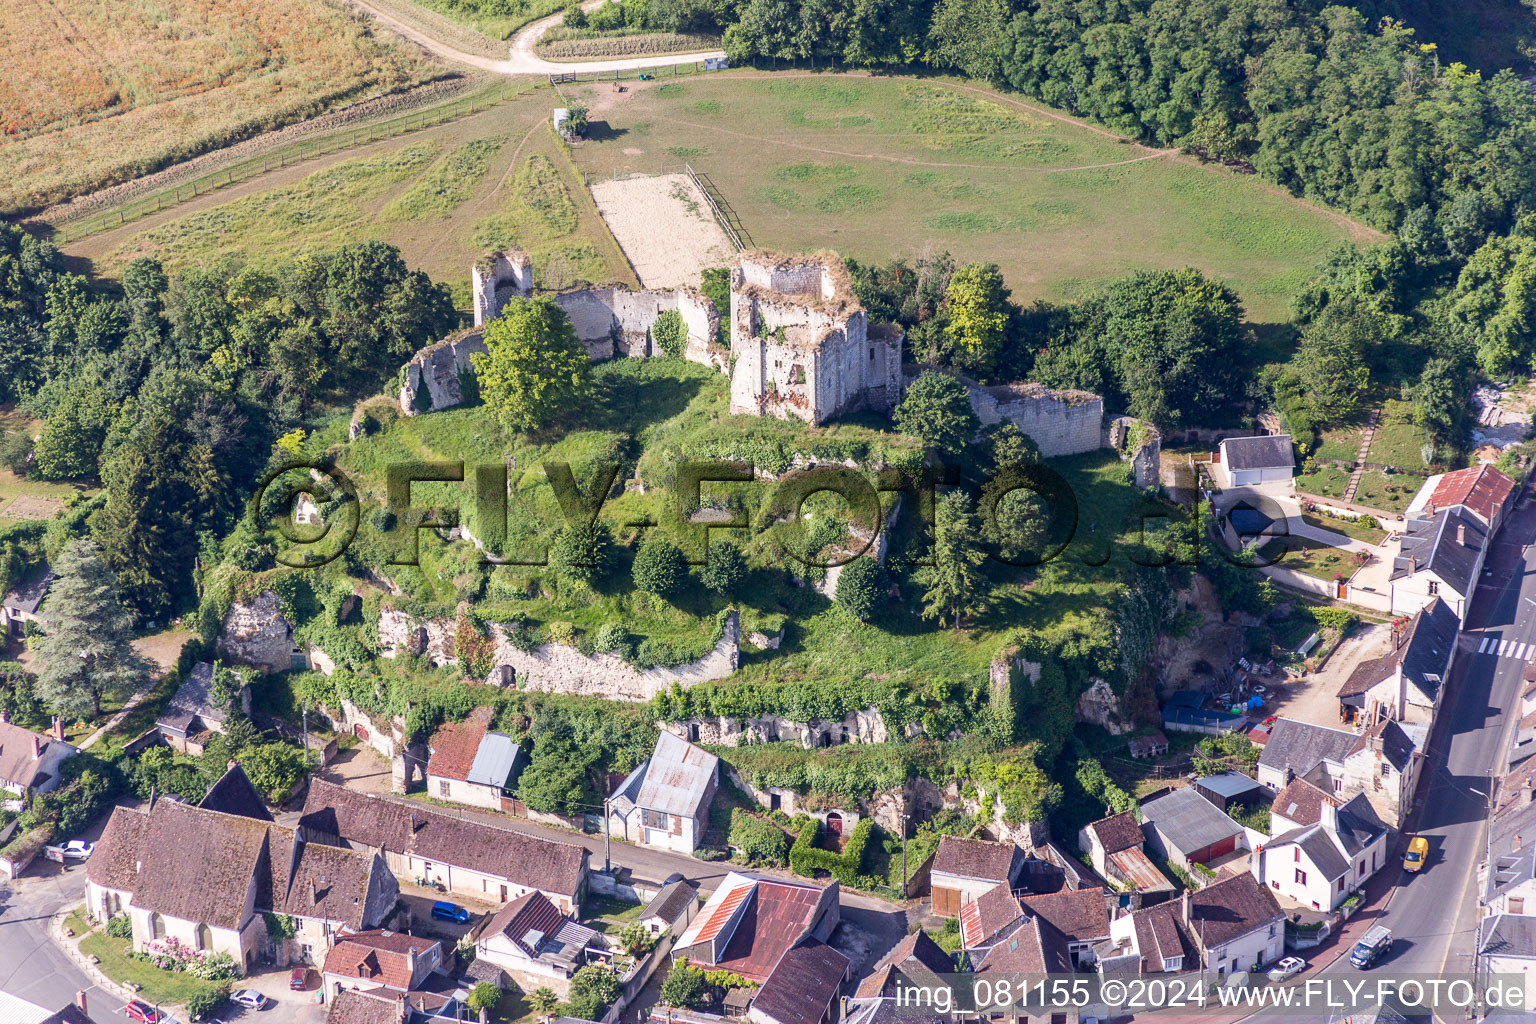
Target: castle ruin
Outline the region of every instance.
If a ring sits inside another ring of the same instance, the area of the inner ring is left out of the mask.
[[[797,418],[818,425],[842,414],[860,409],[889,412],[900,398],[903,332],[895,325],[868,326],[867,315],[854,295],[845,267],[835,253],[786,257],[749,251],[738,255],[730,276],[730,347],[734,364],[731,375],[730,413]]]

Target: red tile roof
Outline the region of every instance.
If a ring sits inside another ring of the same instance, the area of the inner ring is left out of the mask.
[[[1021,916],[1023,912],[1018,898],[1014,896],[1007,882],[1002,882],[974,900],[962,906],[960,914],[960,929],[964,948],[974,948],[982,945],[989,939]]]
[[[700,924],[696,941],[701,942],[712,941],[745,901],[753,895],[755,885],[741,885],[727,894],[723,901],[711,910],[708,917]]]
[[[1321,820],[1321,804],[1326,801],[1337,807],[1339,802],[1311,783],[1298,777],[1280,790],[1271,804],[1271,814],[1280,816],[1298,826],[1312,825]]]
[[[1489,524],[1496,517],[1497,511],[1509,498],[1515,487],[1512,480],[1491,465],[1485,464],[1444,474],[1429,499],[1427,512],[1461,504]]]
[[[399,996],[389,996],[355,990],[344,990],[333,998],[326,1019],[327,1024],[402,1024],[406,1016],[404,1004]]]
[[[427,768],[427,775],[462,781],[466,780],[491,721],[493,713],[491,708],[476,708],[464,722],[446,724],[435,733],[429,742],[430,756]]]
[[[437,941],[384,930],[371,930],[341,937],[326,955],[323,965],[323,972],[350,978],[365,979],[402,992],[410,990],[416,982],[410,951],[414,950],[418,958],[424,957],[431,948],[439,945]]]
[[[1111,855],[1127,849],[1143,846],[1145,838],[1134,812],[1127,810],[1091,823],[1087,827],[1098,839],[1106,855]]]

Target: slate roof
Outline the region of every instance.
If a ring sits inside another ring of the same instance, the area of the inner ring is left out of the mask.
[[[1337,801],[1318,787],[1302,778],[1298,777],[1281,789],[1271,804],[1271,814],[1282,816],[1298,827],[1313,824],[1321,819],[1321,806],[1325,801],[1337,805]]]
[[[1145,838],[1134,812],[1127,810],[1091,823],[1086,827],[1096,836],[1106,855],[1112,855],[1123,850],[1140,846],[1144,843]]]
[[[1442,474],[1427,498],[1425,509],[1430,512],[1457,505],[1464,506],[1477,515],[1486,523],[1491,523],[1500,507],[1506,503],[1515,489],[1515,482],[1491,465],[1484,464]],[[1432,481],[1426,481],[1426,489]]]
[[[785,952],[777,967],[761,987],[752,1003],[752,1009],[781,1024],[819,1024],[838,995],[850,961],[836,949],[812,939],[798,944]]]
[[[481,934],[481,940],[498,933],[505,936],[530,959],[549,959],[565,964],[576,963],[585,947],[595,939],[596,931],[570,920],[541,893],[535,890],[527,893],[504,906],[491,920]]]
[[[1219,443],[1228,469],[1247,470],[1274,468],[1290,468],[1294,466],[1294,456],[1291,436],[1289,434],[1226,438]]]
[[[401,1024],[407,1014],[400,997],[348,989],[334,995],[326,1019],[327,1024]]]
[[[366,979],[399,991],[408,991],[415,981],[409,951],[415,950],[417,957],[425,957],[431,947],[440,945],[436,940],[384,930],[369,930],[340,937],[325,956],[322,971],[350,978]]]
[[[1258,765],[1280,771],[1290,768],[1297,776],[1306,775],[1324,759],[1340,764],[1355,744],[1357,738],[1354,733],[1315,725],[1281,717],[1274,724],[1270,737],[1259,758]]]
[[[642,920],[654,917],[661,918],[669,927],[681,917],[688,906],[697,900],[698,885],[686,879],[678,879],[663,887],[644,909],[641,915]]]
[[[1249,873],[1243,872],[1217,882],[1192,894],[1188,932],[1208,949],[1254,930],[1272,921],[1279,922],[1283,917],[1283,912],[1273,894]]]
[[[258,910],[333,921],[361,930],[375,908],[368,901],[372,880],[384,870],[375,858],[343,849],[299,842],[292,830],[263,821],[199,808],[171,800],[159,800],[147,811],[116,808],[87,866],[87,877],[101,886],[132,892],[133,905],[169,916],[235,930],[243,923],[248,893],[255,882],[255,905]]]
[[[237,762],[231,761],[224,775],[209,788],[203,799],[196,805],[200,808],[269,822],[274,820],[254,786]]]
[[[1027,896],[1021,901],[1027,915],[1043,918],[1068,939],[1076,941],[1092,941],[1109,935],[1109,920],[1105,890],[1096,887],[1076,890],[1066,890],[1056,893]]]
[[[1432,705],[1444,681],[1460,630],[1460,621],[1448,605],[1437,597],[1416,613],[1398,638],[1396,646],[1387,655],[1359,663],[1340,687],[1338,694],[1341,700],[1360,696],[1373,686],[1391,677],[1400,667],[1410,686],[1410,697],[1416,695],[1420,704]]]
[[[1142,805],[1142,813],[1154,826],[1167,842],[1186,855],[1200,851],[1234,836],[1243,834],[1242,826],[1191,787],[1176,790]]]
[[[429,743],[430,755],[427,768],[428,775],[466,782],[494,712],[488,707],[474,709],[464,721],[445,724],[435,732]]]
[[[1488,851],[1491,856],[1492,868],[1484,874],[1484,899],[1489,901],[1510,890],[1536,879],[1536,804],[1528,803],[1494,822],[1488,841]],[[1516,836],[1520,837],[1517,849]]]
[[[1400,553],[1394,560],[1390,580],[1404,579],[1422,571],[1432,571],[1447,586],[1460,595],[1469,596],[1473,583],[1472,574],[1479,554],[1487,540],[1487,529],[1476,516],[1459,507],[1440,510],[1428,519],[1408,520],[1400,544]],[[1466,543],[1457,542],[1457,527],[1465,527]]]
[[[1381,740],[1383,757],[1398,771],[1404,773],[1410,764],[1416,749],[1414,741],[1396,720],[1386,719],[1376,723],[1363,732],[1350,752],[1352,754],[1361,752],[1370,748],[1375,740]]]
[[[1013,843],[997,843],[951,836],[942,836],[930,871],[985,881],[1011,881],[1021,850]]]
[[[1073,971],[1067,938],[1044,917],[1033,917],[1025,920],[991,947],[976,969],[978,974],[996,973],[1007,974],[1065,974]]]
[[[638,807],[674,815],[697,818],[704,814],[706,799],[717,770],[718,758],[702,749],[666,731],[662,731],[633,801]]]
[[[1013,895],[1008,882],[1001,882],[961,907],[959,916],[960,932],[964,948],[976,948],[986,945],[988,940],[1023,915],[1019,899]]]
[[[184,736],[193,731],[193,723],[199,719],[206,725],[220,725],[225,721],[226,712],[212,703],[212,692],[214,665],[207,661],[196,664],[183,681],[157,720],[157,725]]]
[[[358,792],[312,778],[299,826],[346,841],[459,867],[574,899],[580,886],[588,852],[580,846],[548,840],[436,810],[426,805]]]
[[[40,742],[40,754],[46,755],[51,744],[59,742],[48,735],[37,733],[8,722],[0,724],[0,779],[21,788],[26,789],[47,781],[50,775],[42,770],[42,756],[34,756],[35,740]]]
[[[871,974],[862,980],[856,989],[856,998],[871,998],[895,994],[886,990],[887,985],[893,983],[897,971],[918,985],[938,983],[940,978],[954,973],[953,963],[950,957],[926,932],[919,930],[908,935],[880,960]]]
[[[13,590],[5,593],[2,607],[34,616],[45,597],[54,577],[52,570],[46,570],[19,585]]]
[[[499,789],[506,788],[519,756],[519,746],[508,734],[487,731],[481,740],[465,779],[469,783],[492,786]]]
[[[1487,955],[1514,957],[1536,957],[1536,916],[1501,914],[1495,916],[1492,924],[1485,932],[1481,951]]]

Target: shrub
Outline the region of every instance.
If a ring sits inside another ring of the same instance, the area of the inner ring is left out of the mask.
[[[835,592],[836,602],[860,621],[869,621],[880,603],[883,580],[883,569],[873,558],[861,557],[843,566],[838,576]]]
[[[860,819],[840,854],[813,846],[822,824],[816,819],[808,817],[802,825],[789,854],[790,867],[793,872],[804,877],[815,877],[815,871],[824,870],[846,886],[860,887],[860,874],[864,854],[874,830],[874,821],[869,818]]]
[[[120,939],[132,939],[132,926],[130,917],[126,914],[119,914],[111,917],[107,920],[106,932],[109,937]]]
[[[575,628],[572,622],[566,621],[551,621],[546,628],[546,637],[549,642],[565,646],[576,646]]]
[[[605,624],[598,629],[594,637],[593,646],[594,651],[602,653],[618,652],[629,646],[628,632],[621,623],[613,622]]]
[[[670,971],[662,984],[659,995],[660,1001],[668,1006],[690,1009],[697,1007],[702,1000],[705,988],[704,972],[682,960],[675,960]]]
[[[572,978],[568,1000],[569,1015],[596,1022],[603,1017],[609,1006],[621,995],[621,982],[616,973],[608,968],[594,964],[589,964],[580,968]]]
[[[652,339],[665,355],[676,358],[682,356],[686,347],[687,329],[680,312],[674,309],[662,311],[652,325],[651,332]]]
[[[471,1010],[477,1012],[494,1008],[500,999],[501,991],[496,985],[483,981],[477,983],[466,998],[466,1005]]]
[[[551,547],[550,561],[560,579],[580,585],[591,586],[605,579],[611,567],[612,557],[612,541],[608,528],[600,519],[588,525],[568,525],[560,531]]]
[[[656,939],[645,925],[638,921],[632,921],[624,926],[617,934],[617,940],[621,949],[632,956],[639,957],[644,955],[655,945]]]
[[[635,558],[632,569],[633,582],[639,590],[664,598],[675,592],[681,584],[686,574],[686,563],[682,552],[669,541],[659,537],[647,540],[640,548]]]
[[[735,544],[724,542],[709,547],[706,565],[700,570],[700,582],[707,588],[722,595],[730,595],[745,579],[747,570],[745,561],[740,550]]]
[[[562,19],[562,25],[569,28],[585,28],[588,24],[588,17],[578,0],[565,8]]]
[[[230,983],[225,982],[210,988],[199,989],[186,1000],[185,1008],[191,1020],[198,1021],[209,1017],[229,996],[231,989]]]
[[[740,808],[731,811],[728,845],[740,852],[747,864],[780,867],[784,865],[789,846],[787,836],[778,826],[755,816]]]

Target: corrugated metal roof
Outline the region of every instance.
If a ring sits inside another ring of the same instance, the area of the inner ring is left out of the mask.
[[[1196,786],[1229,799],[1262,788],[1257,781],[1236,771],[1227,771],[1219,774],[1203,777],[1196,782]]]
[[[1244,832],[1240,825],[1191,788],[1183,788],[1142,805],[1143,815],[1152,822],[1165,839],[1185,854],[1197,852]]]
[[[1172,884],[1156,867],[1140,848],[1130,848],[1110,855],[1110,860],[1123,874],[1136,890],[1149,891],[1172,889]]]
[[[6,992],[0,991],[0,1024],[38,1024],[52,1015],[53,1011],[41,1007]]]
[[[716,757],[664,730],[660,736],[634,803],[641,808],[688,817],[698,816],[709,785],[714,780],[718,762]]]
[[[751,896],[757,880],[737,875],[733,886],[729,875],[726,882],[708,902],[703,911],[678,942],[679,948],[713,940],[730,920],[746,899]]]
[[[518,756],[518,744],[507,734],[487,731],[481,740],[465,780],[468,782],[504,788]]]

